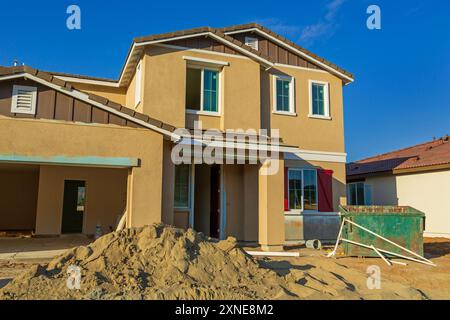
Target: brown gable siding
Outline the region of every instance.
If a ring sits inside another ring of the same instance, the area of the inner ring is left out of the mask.
[[[168,45],[172,45],[189,48],[195,49],[199,49],[217,52],[221,53],[225,53],[238,55],[242,55],[242,54],[223,44],[209,37],[199,36],[200,37],[189,38],[183,39],[167,42]]]
[[[245,37],[252,37],[258,39],[258,48],[261,52],[269,57],[277,63],[314,69],[318,69],[322,70],[324,69],[312,63],[280,46],[272,41],[265,38],[253,32],[246,32],[244,33],[238,33],[228,35],[241,42],[245,44]]]
[[[0,115],[15,118],[30,118],[67,121],[74,122],[108,124],[138,128],[143,128],[132,122],[127,120],[84,102],[37,83],[30,80],[16,79],[0,83]],[[37,87],[38,94],[37,99],[36,114],[32,115],[13,113],[10,112],[11,106],[13,85],[24,85]]]

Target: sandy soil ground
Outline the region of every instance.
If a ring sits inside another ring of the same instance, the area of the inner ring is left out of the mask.
[[[438,266],[434,267],[404,260],[409,265],[405,266],[400,265],[388,266],[379,258],[351,258],[338,255],[336,259],[326,258],[326,254],[331,251],[331,247],[320,250],[293,247],[288,250],[300,252],[300,257],[258,258],[260,265],[265,268],[271,269],[288,282],[289,291],[298,295],[294,298],[313,299],[450,299],[450,239],[427,238],[424,247],[426,257],[432,260]],[[4,287],[13,278],[39,264],[49,263],[49,260],[23,260],[19,261],[0,261],[0,288]],[[380,266],[381,273],[381,289],[368,289],[367,284],[367,268],[372,265]],[[288,295],[281,298],[289,298]]]
[[[281,275],[288,274],[291,270],[300,269],[306,271],[312,277],[320,281],[327,281],[323,275],[326,270],[333,271],[336,267],[334,263],[350,270],[355,274],[358,272],[366,276],[362,278],[345,274],[345,278],[349,285],[348,287],[349,291],[354,291],[358,288],[363,291],[367,291],[369,294],[366,298],[378,299],[390,289],[384,287],[384,283],[388,282],[411,287],[420,292],[421,296],[420,299],[450,299],[450,239],[440,238],[426,238],[424,245],[425,256],[433,261],[437,266],[435,267],[405,260],[397,260],[407,263],[407,266],[398,265],[388,266],[380,258],[364,258],[342,257],[342,255],[337,255],[336,259],[325,258],[327,253],[332,251],[332,247],[321,250],[316,250],[303,248],[297,249],[292,248],[287,251],[300,251],[300,257],[292,258],[270,258],[268,265]],[[379,266],[381,271],[381,289],[365,290],[367,287],[367,268],[372,265]],[[339,285],[339,279],[329,279],[331,287]],[[352,298],[351,296],[345,295],[342,292],[332,298]],[[313,294],[309,298],[315,299],[318,296]],[[340,272],[335,270],[336,273]]]

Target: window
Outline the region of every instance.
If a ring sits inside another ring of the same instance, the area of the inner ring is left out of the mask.
[[[274,103],[275,105],[274,111],[282,113],[295,113],[294,102],[294,79],[290,77],[279,76],[275,76],[275,81],[274,85],[275,91],[274,95],[275,99]]]
[[[36,110],[37,88],[35,87],[14,85],[13,88],[11,110],[12,113],[31,114],[35,114]]]
[[[328,118],[330,117],[329,108],[329,100],[328,83],[316,81],[310,81],[310,117]]]
[[[288,169],[288,198],[289,210],[299,211],[310,210],[318,210],[317,191],[317,171],[314,169]]]
[[[246,45],[254,49],[254,50],[258,50],[258,39],[254,37],[245,37],[245,45]]]
[[[86,193],[86,187],[84,186],[78,186],[77,191],[77,211],[79,212],[83,212],[85,211]]]
[[[175,165],[175,180],[174,203],[174,207],[177,208],[185,208],[185,209],[190,207],[190,172],[191,166],[187,164]]]
[[[372,187],[369,185],[367,185],[363,182],[358,182],[356,183],[349,183],[347,187],[347,192],[348,204],[351,205],[372,205]]]
[[[201,111],[215,113],[219,113],[219,71],[200,67],[187,67],[186,86],[186,110]]]
[[[136,69],[135,84],[135,108],[141,101],[141,97],[142,79],[142,62],[139,62]]]

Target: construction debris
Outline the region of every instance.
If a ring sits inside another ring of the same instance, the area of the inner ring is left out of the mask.
[[[336,256],[337,249],[340,241],[346,242],[355,245],[375,250],[375,252],[379,255],[383,253],[424,264],[436,266],[433,262],[418,254],[408,249],[403,247],[392,241],[364,227],[346,218],[343,218],[334,249],[334,250],[326,256],[331,257]],[[369,233],[382,240],[387,242],[408,253],[416,257],[416,258],[400,254],[375,247],[371,244],[365,244],[356,242],[342,237],[342,231],[346,222]],[[388,264],[391,262],[387,262]]]

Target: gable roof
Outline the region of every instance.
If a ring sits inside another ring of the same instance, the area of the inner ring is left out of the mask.
[[[81,79],[96,81],[100,84],[114,86],[127,86],[133,75],[138,62],[142,55],[146,45],[161,43],[181,39],[191,38],[201,36],[207,36],[230,47],[244,55],[260,63],[265,67],[273,67],[277,61],[264,53],[260,50],[256,50],[244,44],[240,41],[230,36],[230,34],[250,31],[258,33],[264,37],[276,42],[288,50],[317,65],[342,79],[346,84],[354,81],[353,75],[347,71],[307,50],[291,41],[256,23],[250,23],[220,28],[202,27],[177,31],[134,38],[119,76],[118,80],[109,79],[54,72],[52,74],[70,82],[70,78]]]
[[[107,99],[101,96],[74,89],[70,83],[62,80],[46,72],[31,68],[27,66],[7,67],[0,67],[0,81],[24,77],[41,84],[49,87],[74,98],[82,101],[134,123],[138,125],[152,130],[177,140],[181,138],[173,132],[177,129],[175,127],[128,108]]]
[[[364,159],[351,163],[347,164],[347,176],[352,176],[369,174],[386,172],[393,173],[397,173],[409,171],[421,171],[429,169],[431,167],[450,165],[450,140],[449,135],[445,137],[387,153]]]
[[[264,37],[279,43],[288,49],[296,53],[313,62],[318,64],[326,69],[331,72],[342,78],[348,82],[353,82],[354,78],[351,73],[341,68],[327,60],[317,55],[293,42],[267,28],[257,23],[250,23],[246,24],[243,24],[226,27],[220,29],[224,34],[228,35],[236,33],[251,32],[256,32]]]

